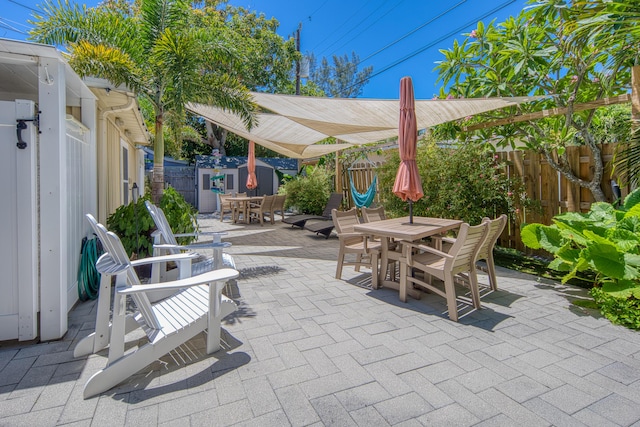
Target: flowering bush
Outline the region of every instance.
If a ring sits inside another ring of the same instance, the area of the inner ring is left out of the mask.
[[[484,216],[494,218],[504,213],[513,219],[522,207],[533,207],[533,202],[526,197],[522,183],[518,181],[513,181],[503,174],[506,165],[492,152],[478,144],[468,143],[448,148],[438,147],[435,142],[421,141],[416,158],[423,185],[424,197],[413,204],[414,215],[460,219],[473,225],[480,223]],[[393,194],[392,190],[400,160],[395,149],[389,159],[381,168],[379,175],[381,195],[385,209],[391,216],[404,216],[408,214],[408,204]]]

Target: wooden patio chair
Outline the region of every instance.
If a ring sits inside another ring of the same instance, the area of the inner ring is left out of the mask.
[[[332,219],[338,235],[340,245],[337,262],[336,275],[336,279],[341,279],[342,271],[344,265],[353,265],[356,271],[360,271],[360,266],[365,266],[371,268],[372,272],[372,287],[377,290],[378,284],[378,266],[379,252],[381,248],[380,242],[374,242],[368,235],[354,231],[353,227],[360,223],[358,217],[356,207],[346,211],[332,210]],[[347,254],[355,254],[356,258],[354,262],[349,262],[345,261]]]
[[[224,218],[225,213],[231,214],[233,220],[234,203],[228,200],[233,195],[229,194],[218,194],[219,209],[220,215],[220,221],[222,222]]]
[[[232,210],[232,222],[235,223],[239,221],[240,219],[240,215],[243,215],[243,220],[245,220],[244,215],[246,215],[246,213],[244,209],[246,205],[244,203],[234,202],[233,201]],[[243,193],[238,193],[233,196],[234,197],[247,197],[247,193],[245,192],[241,192]]]
[[[498,290],[493,253],[496,244],[506,225],[508,219],[506,213],[493,220],[487,217],[486,217],[481,221],[489,224],[487,237],[481,247],[479,248],[476,261],[476,268],[487,273],[490,289],[494,291]],[[441,246],[446,249],[450,248],[455,243],[456,239],[449,237],[441,237]],[[486,265],[486,270],[484,267],[477,263],[477,261],[485,261]]]
[[[284,217],[284,206],[286,199],[286,194],[276,194],[271,210],[270,216],[271,224],[275,224],[275,213],[278,212],[281,216],[281,222]]]
[[[275,199],[275,195],[264,195],[261,201],[252,203],[249,206],[249,211],[248,213],[250,222],[253,218],[259,220],[261,226],[264,226],[265,215],[268,214],[273,218],[272,209],[273,203]]]
[[[466,223],[462,224],[456,240],[448,252],[442,252],[430,246],[405,241],[401,241],[403,248],[403,255],[400,260],[401,267],[400,276],[400,300],[406,302],[407,289],[413,285],[424,288],[446,299],[449,318],[454,321],[458,321],[457,303],[455,285],[455,277],[462,273],[466,273],[468,278],[468,285],[470,289],[473,306],[477,309],[481,309],[475,264],[479,248],[487,237],[488,225],[486,222],[476,226],[470,226]],[[431,277],[436,277],[444,282],[444,290],[432,284]],[[422,279],[414,276],[416,271],[421,272],[425,275]]]
[[[95,332],[79,341],[74,350],[74,358],[100,351],[109,346],[107,366],[94,374],[85,384],[83,394],[85,399],[108,390],[201,332],[207,330],[207,354],[213,353],[220,348],[220,335],[221,319],[236,309],[235,303],[220,294],[226,281],[236,278],[239,274],[236,270],[227,268],[169,282],[142,285],[117,235],[108,231],[91,216],[86,215],[106,251],[95,264],[101,278]],[[126,334],[140,327],[147,334],[148,342],[125,354]],[[137,261],[156,262],[161,258],[167,258],[184,263],[193,256],[189,254],[178,254],[161,257],[154,257]],[[173,291],[171,296],[154,304],[150,302],[148,294],[155,291]],[[112,277],[116,277],[112,321],[109,322]],[[138,311],[127,314],[127,296],[131,297]]]
[[[382,265],[380,271],[386,275],[388,273],[390,277],[390,280],[395,280],[396,274],[396,267],[399,263],[400,258],[402,255],[401,246],[396,243],[394,239],[388,239],[387,245],[388,249],[388,263],[386,266]],[[373,208],[363,207],[360,209],[364,223],[368,223],[387,219],[383,206]],[[380,278],[384,280],[385,276]]]

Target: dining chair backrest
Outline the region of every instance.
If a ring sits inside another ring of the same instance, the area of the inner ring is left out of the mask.
[[[386,219],[385,211],[383,206],[381,206],[374,208],[362,207],[361,209],[362,217],[365,223],[367,223],[384,220]]]
[[[284,205],[286,198],[286,194],[276,194],[275,197],[272,208],[274,212],[278,211],[282,213],[284,210]]]
[[[269,211],[272,209],[274,201],[276,196],[274,195],[264,195],[263,198],[261,206],[263,206],[263,211]]]
[[[357,213],[357,208],[354,207],[346,211],[338,211],[337,209],[333,209],[331,214],[333,219],[334,225],[338,234],[349,233],[354,233],[354,226],[360,224]]]
[[[478,250],[483,243],[487,236],[488,227],[488,223],[484,222],[476,226],[471,226],[467,223],[463,223],[460,227],[457,239],[449,251],[450,258],[445,261],[445,269],[450,271],[454,274],[471,271],[472,267],[474,270],[477,257]]]
[[[502,233],[506,225],[507,219],[507,214],[502,214],[501,216],[493,220],[487,218],[483,219],[483,222],[488,222],[489,226],[488,227],[487,237],[478,251],[476,260],[484,260],[488,259],[494,248],[498,239]]]

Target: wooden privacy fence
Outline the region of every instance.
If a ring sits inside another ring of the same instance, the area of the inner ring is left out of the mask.
[[[538,201],[541,211],[521,209],[516,220],[510,220],[498,243],[502,247],[512,248],[531,253],[522,243],[520,236],[520,224],[536,222],[551,225],[553,216],[565,212],[587,212],[594,200],[590,191],[571,182],[550,166],[544,156],[534,151],[519,151],[495,153],[507,164],[504,173],[513,180],[523,182],[527,195],[530,199]],[[359,193],[364,193],[368,188],[376,172],[374,167],[368,163],[363,163],[342,168],[341,188],[345,207],[350,208],[354,206],[349,186],[349,172]],[[589,180],[593,172],[593,161],[590,150],[584,146],[570,146],[566,152],[572,169],[582,179]],[[605,166],[601,187],[609,202],[615,202],[611,184],[611,162],[615,148],[615,144],[600,145]],[[621,188],[623,198],[628,194],[629,188]],[[377,193],[375,203],[379,202]]]
[[[350,187],[350,176],[352,180],[357,192],[362,194],[367,192],[376,174],[376,168],[372,162],[366,161],[354,163],[350,166],[345,165],[341,169],[342,175],[339,183],[342,187],[338,190],[343,193],[343,206],[347,209],[349,209],[356,206],[353,200]],[[376,193],[373,204],[379,204],[379,193],[376,187]],[[379,162],[376,166],[380,166]]]

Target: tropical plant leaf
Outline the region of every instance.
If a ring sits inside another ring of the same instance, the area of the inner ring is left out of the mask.
[[[607,293],[611,296],[618,298],[623,298],[625,299],[633,296],[638,299],[640,299],[640,284],[638,281],[626,280],[620,280],[618,281],[607,281],[602,284],[602,290]]]
[[[556,258],[548,264],[548,267],[557,271],[571,271],[573,266],[560,258]]]
[[[635,206],[640,204],[640,188],[635,190],[629,194],[625,197],[623,206],[624,210],[628,211],[634,207]]]
[[[564,243],[559,231],[556,227],[550,226],[545,226],[541,224],[531,224],[524,226],[521,232],[521,237],[525,245],[533,249],[544,249],[554,254],[561,248]]]
[[[623,279],[625,276],[625,264],[623,254],[619,252],[613,244],[599,243],[593,243],[583,252],[582,257],[589,262],[593,269],[609,277],[617,279]]]

